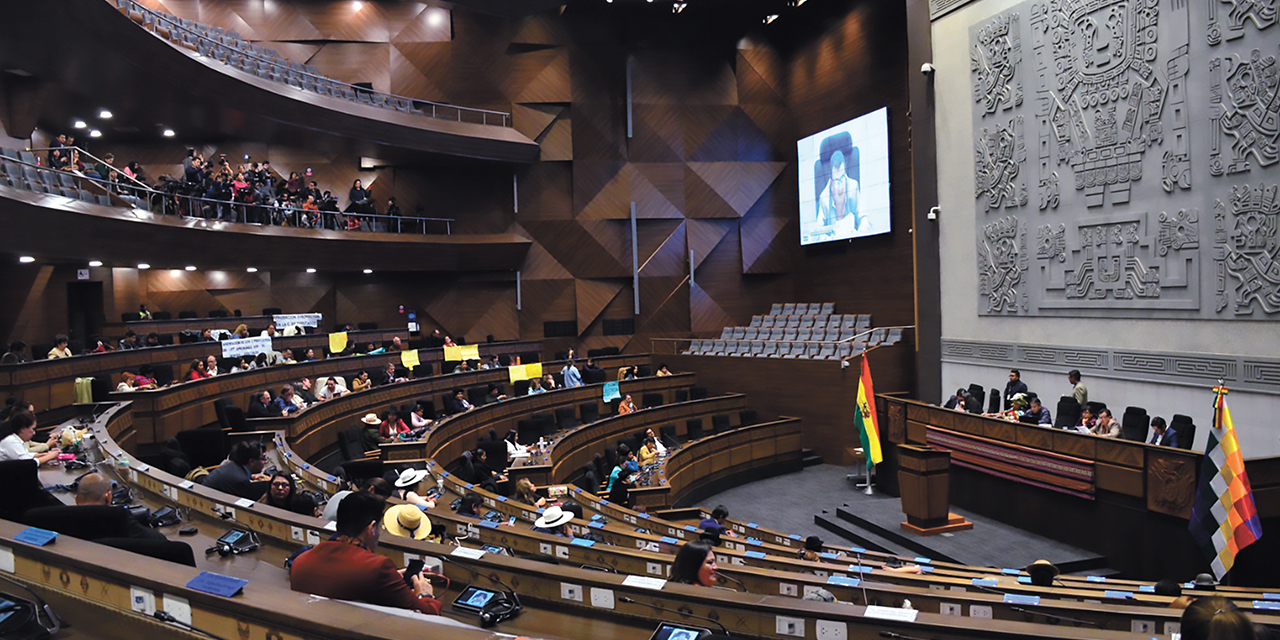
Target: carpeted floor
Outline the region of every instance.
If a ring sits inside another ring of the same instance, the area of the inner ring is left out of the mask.
[[[836,509],[850,500],[857,491],[845,477],[851,471],[849,467],[823,464],[806,468],[801,471],[748,483],[723,492],[702,502],[702,506],[711,507],[722,504],[728,508],[732,518],[757,523],[776,530],[806,536],[812,534],[820,535],[826,543],[854,543],[822,529],[813,523],[813,516],[826,508],[834,513]]]

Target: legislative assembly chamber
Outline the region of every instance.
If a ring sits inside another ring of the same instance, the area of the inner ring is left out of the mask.
[[[286,640],[533,638],[551,640],[855,639],[1262,640],[1280,631],[1280,361],[1280,7],[1275,0],[50,0],[0,5],[0,425],[0,638]]]

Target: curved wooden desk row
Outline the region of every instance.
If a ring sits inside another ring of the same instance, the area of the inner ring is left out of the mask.
[[[128,470],[131,482],[147,491],[166,496],[178,503],[196,510],[220,511],[231,519],[251,527],[263,535],[294,544],[319,540],[324,524],[317,519],[297,515],[257,504],[234,503],[230,496],[188,483],[143,465]],[[925,627],[910,627],[917,632],[940,632],[963,636],[982,632],[980,621],[932,614],[935,599],[940,612],[942,602],[978,598],[971,604],[988,603],[994,607],[996,621],[987,622],[986,637],[1115,637],[1111,632],[1092,631],[1093,635],[1079,635],[1070,630],[1063,636],[1049,626],[1033,625],[1026,631],[1017,626],[1034,617],[1003,605],[1002,596],[977,593],[966,595],[956,592],[936,592],[937,585],[930,583],[924,586],[884,588],[883,598],[891,599],[888,606],[900,606],[899,596],[927,604],[916,605],[921,611],[917,624],[924,623]],[[478,564],[484,567],[449,565],[445,570],[452,580],[465,582],[476,578],[472,571],[489,574],[518,587],[523,595],[535,600],[561,606],[592,608],[565,597],[559,586],[560,582],[569,580],[585,589],[598,588],[622,591],[621,576],[613,576],[611,580],[598,580],[605,575],[594,571],[576,572],[572,569],[488,555],[478,560],[456,559],[459,565]],[[777,637],[776,627],[769,625],[779,615],[797,615],[786,611],[810,611],[810,617],[837,620],[844,619],[850,634],[856,633],[855,625],[869,623],[856,617],[862,613],[848,606],[836,606],[834,616],[830,605],[817,605],[788,598],[781,604],[771,598],[766,602],[757,601],[745,608],[726,603],[703,603],[707,613],[727,624],[730,628],[762,637]],[[1151,609],[1164,604],[1159,597],[1140,594],[1134,604],[1109,607],[1102,612],[1097,623],[1112,628],[1127,629],[1134,618],[1170,621],[1177,617],[1164,609]],[[628,596],[669,608],[685,608],[701,615],[689,597],[711,595],[732,600],[749,596],[716,591],[686,588],[670,584],[661,593],[632,589]],[[412,555],[448,552],[448,547],[387,536],[380,551],[399,562]],[[804,591],[783,586],[803,584],[810,579],[796,573],[793,563],[781,575],[773,576],[779,582],[770,582],[768,574],[747,589],[760,593],[787,593],[799,595]],[[456,514],[441,512],[432,516],[443,522],[451,520],[456,532],[463,530],[482,532],[480,539],[497,544],[512,543],[521,538],[516,531],[494,527],[495,537],[483,534],[491,528],[478,524],[460,522]],[[109,457],[127,456],[109,437],[109,423],[118,418],[114,415],[96,423],[94,429]],[[1055,614],[1073,617],[1088,616],[1095,606],[1089,603],[1054,602],[1043,606],[1066,607]],[[819,584],[844,589],[842,599],[856,600],[857,592],[849,585],[824,582],[822,571],[831,568],[820,563],[807,563],[813,570]],[[530,533],[538,545],[538,554],[564,556],[555,542],[567,542],[563,539]],[[596,546],[588,549],[587,564],[610,566],[605,553],[620,553],[628,549]],[[643,607],[618,607],[633,614],[661,618],[661,613],[645,611]],[[762,431],[767,428],[795,429],[794,421],[780,421],[759,426]],[[729,432],[698,441],[710,443],[731,438],[736,434]],[[1267,624],[1278,624],[1280,620],[1255,615],[1255,620]],[[727,570],[740,579],[748,572],[730,568]],[[651,575],[655,573],[649,565],[652,556],[645,560],[645,573]],[[705,453],[691,446],[687,453],[694,456]],[[1015,584],[1000,589],[1015,592],[1022,587]],[[579,545],[558,545],[576,551]],[[120,407],[112,411],[127,413],[127,407]],[[728,559],[726,567],[737,565],[736,561]],[[815,637],[814,632],[806,631],[805,637]],[[737,620],[740,626],[736,626],[728,620]],[[934,593],[940,593],[943,598],[934,598]],[[657,572],[666,572],[660,566]]]
[[[76,378],[115,374],[127,370],[135,370],[144,365],[169,365],[175,368],[175,376],[181,376],[193,359],[206,358],[210,353],[222,357],[219,342],[168,345],[143,349],[123,350],[65,358],[36,360],[17,365],[0,366],[0,391],[30,400],[41,410],[61,408],[73,404],[75,400],[74,385]],[[298,352],[307,348],[326,349],[328,345],[327,333],[278,338],[272,341],[277,350],[289,348]],[[404,330],[385,330],[381,331],[352,332],[352,340],[373,342],[379,344],[396,336],[408,338]],[[113,377],[112,388],[116,381]]]
[[[246,324],[252,334],[257,335],[275,320],[273,315],[255,315],[251,316],[231,316],[223,318],[173,318],[165,320],[156,319],[144,320],[133,320],[121,323],[107,323],[105,330],[123,335],[129,329],[142,336],[152,332],[163,334],[168,333],[173,334],[188,330],[219,329],[233,331],[240,324]],[[406,329],[399,328],[395,330],[399,332],[403,339],[407,340]],[[362,332],[352,331],[353,335]],[[284,329],[281,325],[278,329]]]
[[[479,407],[465,413],[452,416],[435,425],[423,440],[384,444],[380,447],[382,459],[387,462],[406,463],[431,459],[452,462],[464,452],[474,449],[477,439],[491,428],[502,438],[508,430],[516,430],[518,421],[540,413],[553,413],[557,407],[573,407],[576,413],[578,404],[595,401],[599,410],[606,406],[603,402],[603,384],[598,383],[571,388],[562,388],[536,395],[519,397]],[[622,393],[662,393],[664,403],[672,400],[676,389],[689,387],[696,383],[696,376],[688,372],[671,376],[643,378],[619,383]],[[649,355],[629,356],[631,362],[649,362]]]
[[[162,442],[180,431],[197,428],[216,421],[214,401],[224,397],[240,408],[247,407],[250,396],[265,389],[277,392],[282,385],[303,379],[332,375],[345,375],[364,370],[375,373],[389,362],[400,364],[400,353],[386,353],[373,355],[333,358],[245,372],[179,384],[161,389],[110,394],[111,401],[132,401],[135,414],[136,444]],[[540,342],[509,342],[481,345],[481,355],[512,354],[538,350]],[[442,357],[442,349],[419,354],[428,358]]]

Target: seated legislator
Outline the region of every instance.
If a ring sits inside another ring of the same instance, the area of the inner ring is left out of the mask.
[[[361,391],[369,389],[372,385],[368,371],[361,371],[357,377],[352,380],[351,391]]]
[[[388,441],[410,437],[412,433],[411,429],[398,416],[397,412],[391,408],[383,412],[383,419],[380,423],[379,430],[379,436],[384,441]]]
[[[584,384],[579,370],[571,358],[562,370],[564,383],[564,387],[569,388],[581,386]]]
[[[729,510],[723,505],[719,505],[713,509],[710,517],[703,519],[698,526],[703,531],[723,536],[737,537],[735,533],[726,527],[723,523],[729,516]]]
[[[205,374],[209,377],[214,377],[218,375],[228,373],[229,371],[219,369],[218,364],[218,359],[215,355],[211,354],[206,359]]]
[[[529,380],[529,386],[526,395],[535,395],[543,393],[546,391],[542,386],[541,380],[537,378],[533,378]]]
[[[415,434],[420,435],[426,431],[433,423],[433,420],[425,418],[425,406],[419,403],[415,405],[413,410],[410,415],[411,427]]]
[[[1150,425],[1153,433],[1147,444],[1173,447],[1177,447],[1177,433],[1172,427],[1168,426],[1164,418],[1156,416],[1151,419]]]
[[[55,337],[55,345],[47,354],[47,359],[66,358],[74,356],[68,346],[69,340],[66,335],[60,334]]]
[[[38,454],[33,454],[28,448],[27,443],[34,438],[36,431],[36,418],[32,413],[25,411],[16,411],[0,427],[0,461],[34,459],[39,466],[54,460],[61,454],[61,450],[55,447],[56,435],[51,435],[48,443],[50,448],[45,452]]]
[[[266,465],[267,459],[262,444],[258,442],[240,442],[233,447],[227,459],[205,478],[204,486],[233,495],[255,501],[262,497],[267,489],[267,479],[260,475]]]
[[[338,385],[335,378],[329,376],[326,380],[324,385],[316,395],[322,401],[327,401],[344,395],[349,392],[345,387]]]
[[[607,495],[607,499],[612,503],[625,507],[630,508],[631,504],[629,494],[631,484],[635,472],[629,468],[622,467],[617,477]]]
[[[381,373],[378,382],[378,386],[384,386],[401,382],[405,382],[407,378],[401,377],[396,375],[395,367],[394,363],[389,362],[385,368]]]
[[[670,580],[677,583],[708,587],[715,586],[717,582],[717,569],[714,552],[710,543],[702,540],[688,542],[682,546],[676,555],[671,568]]]
[[[640,466],[646,466],[655,462],[659,459],[660,455],[657,446],[656,439],[651,436],[647,436],[637,455]]]
[[[634,412],[638,410],[632,398],[631,394],[627,394],[619,404],[618,409],[618,415],[625,415]]]
[[[673,375],[666,364],[662,363],[659,368],[654,375],[658,377],[662,377],[669,376]]]
[[[276,417],[283,415],[281,410],[274,407],[269,390],[263,390],[251,398],[246,413],[246,417],[253,418]]]
[[[574,538],[569,528],[569,523],[573,520],[574,516],[572,512],[563,509],[557,504],[544,509],[543,514],[535,521],[533,529],[534,532],[563,537]]]
[[[472,404],[466,399],[464,390],[460,388],[455,390],[447,408],[448,412],[452,414],[458,414],[463,413],[474,408]]]
[[[197,359],[192,361],[184,378],[185,381],[192,381],[204,379],[210,377],[206,370],[206,362],[203,360]]]
[[[533,482],[527,478],[522,478],[516,482],[516,490],[512,497],[518,501],[540,508],[547,504],[547,499],[537,494],[537,489]]]
[[[1110,438],[1117,438],[1121,435],[1122,429],[1122,424],[1114,419],[1109,409],[1103,409],[1099,413],[1094,426],[1090,431],[1092,434]]]
[[[372,604],[414,610],[431,615],[439,615],[442,604],[433,597],[433,589],[428,579],[421,575],[410,576],[411,588],[390,558],[374,553],[380,538],[384,500],[372,493],[356,492],[343,498],[337,509],[337,534],[296,557],[290,572],[290,585],[293,590],[336,599],[360,601]]]
[[[293,401],[300,408],[319,403],[320,401],[313,391],[312,386],[312,382],[310,378],[303,378],[293,385],[295,390]]]
[[[662,440],[655,435],[651,427],[646,430],[646,440],[653,439],[658,455],[661,456],[666,454],[666,448]]]
[[[1038,397],[1032,397],[1029,402],[1029,407],[1019,419],[1020,422],[1031,424],[1036,424],[1048,426],[1052,426],[1052,417],[1050,411],[1044,407]]]
[[[113,486],[111,481],[101,474],[93,471],[78,480],[75,500],[76,506],[89,506],[94,505],[111,506]],[[128,528],[128,537],[138,539],[145,539],[162,541],[168,539],[160,532],[145,526],[132,516],[127,518]],[[115,507],[121,509],[125,507]]]
[[[131,392],[139,390],[157,389],[157,385],[155,381],[129,371],[125,371],[121,374],[122,380],[116,388],[116,392]]]
[[[311,516],[315,516],[315,501],[308,496],[304,496],[299,492],[293,479],[287,474],[278,472],[270,478],[269,486],[267,491],[258,502],[267,505],[295,513]]]

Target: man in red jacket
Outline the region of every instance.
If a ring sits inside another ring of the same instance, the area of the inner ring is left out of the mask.
[[[409,587],[391,559],[374,553],[379,540],[384,503],[382,498],[367,492],[356,492],[345,497],[339,505],[337,513],[337,535],[298,556],[294,562],[290,575],[291,586],[293,590],[336,599],[360,601],[378,605],[412,609],[426,614],[439,615],[442,604],[433,597],[433,590],[429,580],[421,575],[411,577],[413,588]]]

